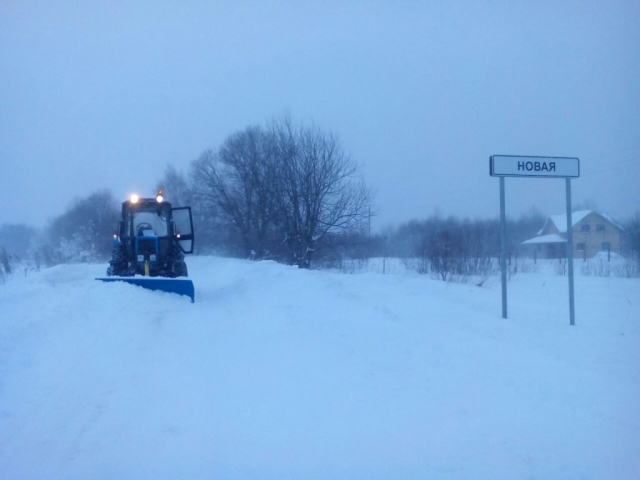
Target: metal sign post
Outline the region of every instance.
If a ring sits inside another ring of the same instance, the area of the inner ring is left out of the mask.
[[[571,179],[566,177],[566,205],[567,227],[567,251],[568,265],[569,287],[570,318],[570,325],[575,325],[574,305],[573,258],[573,236],[572,232],[573,228],[571,201]]]
[[[575,325],[574,304],[573,259],[573,244],[571,208],[571,178],[577,178],[580,174],[579,159],[572,157],[547,157],[503,155],[492,155],[490,159],[490,175],[499,177],[500,183],[500,220],[501,224],[500,231],[501,255],[500,260],[502,284],[502,317],[507,319],[507,303],[506,240],[505,195],[504,177],[566,178],[566,184],[567,246],[566,250],[568,263],[570,318],[570,325]]]
[[[505,209],[505,186],[504,177],[500,177],[500,220],[501,224],[500,229],[501,256],[500,257],[502,291],[502,316],[505,320],[507,317],[507,283],[506,260],[506,232]]]

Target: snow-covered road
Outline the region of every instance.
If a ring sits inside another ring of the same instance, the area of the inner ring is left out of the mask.
[[[639,478],[640,466],[640,281],[632,279],[576,277],[576,327],[569,327],[566,277],[542,274],[517,274],[509,284],[509,320],[500,318],[500,285],[495,279],[487,286],[445,283],[414,275],[344,274],[301,270],[269,262],[252,262],[212,257],[195,257],[188,262],[196,290],[196,304],[183,297],[92,280],[104,273],[104,265],[61,266],[12,278],[0,288],[0,479],[386,479]]]

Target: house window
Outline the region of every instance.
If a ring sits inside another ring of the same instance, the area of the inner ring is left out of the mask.
[[[610,242],[602,242],[602,251],[610,251],[611,247],[611,246]]]
[[[600,233],[604,233],[605,231],[605,225],[603,224],[597,224],[596,227],[596,232]]]
[[[576,247],[578,251],[584,251],[585,249],[585,243],[577,243]]]
[[[581,233],[590,233],[590,225],[588,224],[585,224],[581,225]]]

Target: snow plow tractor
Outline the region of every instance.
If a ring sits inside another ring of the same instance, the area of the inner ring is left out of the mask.
[[[107,282],[120,281],[150,289],[189,296],[194,303],[194,287],[192,281],[187,279],[188,273],[184,255],[193,252],[194,238],[192,217],[190,207],[181,207],[173,208],[169,202],[165,201],[161,189],[155,198],[139,198],[136,194],[122,204],[122,212],[118,230],[114,232],[112,256],[105,276],[96,279]]]

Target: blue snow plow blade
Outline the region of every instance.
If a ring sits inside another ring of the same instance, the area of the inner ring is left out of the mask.
[[[150,290],[161,291],[183,295],[190,297],[192,304],[195,300],[195,294],[193,282],[187,279],[146,277],[120,277],[115,276],[111,277],[105,277],[95,278],[98,280],[108,282],[123,282],[142,287]]]

